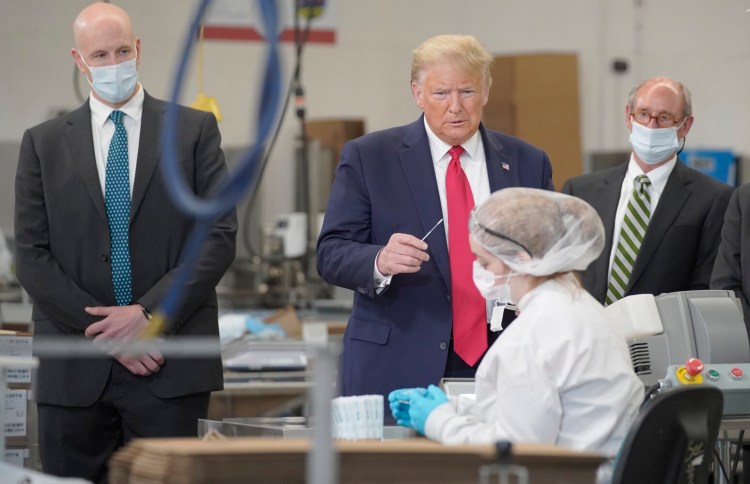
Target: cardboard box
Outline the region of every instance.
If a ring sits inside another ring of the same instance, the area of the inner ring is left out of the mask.
[[[30,449],[27,447],[23,447],[19,448],[6,448],[5,450],[4,461],[10,464],[14,465],[18,467],[28,467],[29,460],[30,454]]]
[[[3,329],[0,333],[0,356],[26,358],[32,358],[32,334],[27,332],[7,331]],[[9,386],[15,384],[23,384],[30,385],[32,372],[31,368],[8,368],[5,370],[6,378],[6,382]]]
[[[36,423],[35,406],[32,401],[32,392],[28,389],[5,389],[4,410],[4,425],[3,434],[6,440],[6,446],[11,447],[26,447],[35,442],[36,430]]]
[[[335,168],[339,161],[342,148],[346,142],[361,136],[365,134],[364,120],[360,119],[328,119],[326,120],[309,120],[305,122],[305,128],[309,138],[318,140],[323,148],[327,148],[331,150],[333,155],[333,168]]]
[[[110,484],[122,484],[133,482],[199,484],[244,483],[304,483],[310,441],[300,439],[235,438],[224,440],[202,441],[198,439],[137,439],[116,453],[110,461]],[[443,445],[423,438],[395,441],[338,441],[334,444],[338,452],[339,482],[357,484],[432,484],[436,482],[449,482],[453,484],[476,484],[480,466],[494,464],[495,449],[494,445]],[[599,454],[578,452],[547,445],[518,445],[513,446],[512,463],[527,467],[529,474],[529,482],[533,484],[594,483],[597,468],[605,459]]]
[[[568,178],[582,174],[583,168],[580,134],[580,116],[577,55],[553,53],[504,56],[495,57],[491,73],[493,79],[488,102],[484,110],[483,119],[485,127],[519,137],[547,152],[552,164],[554,186],[559,190]]]
[[[224,390],[212,392],[209,403],[208,414],[208,420],[221,420],[228,418],[275,416],[293,414],[305,405],[307,397],[307,393],[311,383],[307,381],[251,381],[244,383],[225,383]]]
[[[39,452],[38,445],[30,445],[32,446],[14,447],[7,447],[5,450],[5,457],[4,461],[9,464],[19,467],[41,471],[41,467],[39,459]]]

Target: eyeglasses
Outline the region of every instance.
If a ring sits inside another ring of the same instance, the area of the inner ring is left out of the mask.
[[[662,128],[669,128],[674,126],[679,123],[673,116],[667,113],[661,113],[655,116],[651,115],[647,110],[640,110],[631,113],[631,115],[635,121],[642,125],[647,125],[652,119],[656,119],[657,125]]]

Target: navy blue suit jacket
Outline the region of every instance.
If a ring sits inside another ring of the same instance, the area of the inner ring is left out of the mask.
[[[386,290],[375,294],[373,272],[376,255],[394,233],[405,233],[421,237],[442,218],[441,204],[426,130],[422,116],[417,121],[407,125],[369,134],[347,143],[343,149],[318,242],[317,259],[319,275],[329,283],[355,291],[353,309],[345,334],[340,373],[343,395],[372,394],[388,394],[392,389],[436,384],[444,373],[452,324],[450,272],[445,230],[437,230],[428,238],[430,260],[416,273],[395,275]],[[544,152],[516,138],[480,127],[491,191],[516,186],[553,189],[549,159]]]

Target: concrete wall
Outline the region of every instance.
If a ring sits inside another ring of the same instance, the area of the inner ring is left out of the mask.
[[[336,0],[335,11],[338,38],[336,45],[309,45],[305,51],[303,70],[309,118],[363,117],[368,131],[413,121],[419,114],[409,91],[410,50],[427,37],[442,33],[471,33],[481,38],[492,53],[573,52],[579,56],[582,140],[584,152],[628,149],[623,107],[630,88],[644,78],[663,74],[681,79],[693,91],[696,122],[687,141],[688,146],[727,148],[746,154],[750,151],[750,96],[747,87],[750,70],[750,7],[746,0],[468,0]],[[82,0],[1,0],[0,9],[0,64],[4,66],[0,81],[0,228],[12,233],[12,178],[15,172],[17,146],[25,128],[48,119],[54,111],[72,109],[78,105],[72,84],[73,75],[71,22],[79,10],[89,2]],[[225,120],[220,125],[226,147],[244,146],[252,139],[263,46],[257,43],[209,41],[204,48],[204,91],[217,97]],[[195,4],[184,0],[124,0],[117,2],[130,12],[144,53],[140,81],[156,97],[168,98],[181,43]],[[292,178],[295,138],[299,128],[291,107],[261,192],[263,222],[293,208]],[[197,91],[193,74],[183,88],[185,102],[191,101]],[[626,59],[630,68],[622,75],[612,72],[613,59]],[[291,47],[283,47],[287,75],[293,61]]]

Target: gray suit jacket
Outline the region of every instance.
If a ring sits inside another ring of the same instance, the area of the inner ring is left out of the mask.
[[[70,337],[72,341],[86,341],[84,334],[86,327],[99,319],[83,312],[86,306],[115,306],[110,267],[110,238],[103,196],[96,168],[89,106],[87,102],[77,110],[27,130],[23,136],[16,178],[15,229],[17,277],[34,302],[33,314],[35,339]],[[145,94],[140,139],[130,218],[130,246],[133,300],[148,308],[155,308],[169,287],[193,222],[173,205],[166,192],[159,164],[161,154],[160,131],[167,104]],[[185,301],[171,333],[182,335],[205,335],[216,341],[217,357],[206,359],[168,359],[158,373],[145,378],[154,394],[164,398],[222,389],[222,371],[218,340],[216,285],[233,259],[235,251],[236,216],[233,210],[217,223],[206,243],[193,277],[187,285]],[[180,107],[178,158],[187,181],[198,195],[207,196],[227,173],[220,145],[220,135],[213,114]],[[41,358],[36,396],[38,402],[69,406],[86,406],[94,403],[104,389],[114,359],[109,358]]]
[[[731,187],[686,166],[678,160],[669,178],[650,222],[626,290],[626,295],[641,294],[659,294],[669,292],[708,288],[711,272],[718,247],[724,212],[732,191]],[[562,192],[576,196],[586,201],[596,209],[604,224],[606,236],[606,244],[601,254],[581,275],[583,285],[600,303],[605,301],[608,282],[609,261],[613,243],[619,234],[614,234],[615,219],[622,183],[628,167],[626,163],[613,168],[570,179],[564,184]]]
[[[721,241],[712,274],[710,286],[714,289],[734,290],[742,304],[745,323],[750,335],[750,249],[743,249],[750,246],[750,184],[745,184],[734,191],[727,208],[721,235]]]

